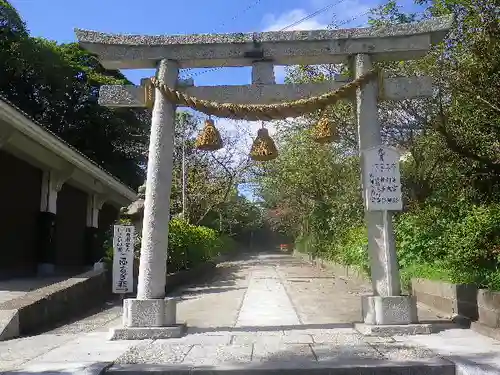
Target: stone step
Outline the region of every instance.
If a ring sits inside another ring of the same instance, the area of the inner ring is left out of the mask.
[[[186,364],[133,364],[113,365],[107,368],[105,374],[116,375],[174,375],[191,373],[213,375],[217,374],[238,375],[246,374],[265,375],[277,375],[281,373],[301,375],[305,373],[316,375],[384,375],[456,375],[455,364],[439,358],[420,360],[397,361],[368,359],[350,360],[333,360],[321,362],[306,362],[296,361],[291,358],[285,361],[269,362],[257,362],[233,364],[228,363],[194,366]]]
[[[356,336],[348,335],[344,337],[337,337],[337,343],[314,344],[285,344],[281,341],[275,341],[270,337],[233,337],[233,341],[237,338],[252,338],[254,343],[233,343],[228,345],[210,344],[204,336],[205,343],[190,345],[181,341],[176,344],[169,340],[146,341],[134,346],[125,352],[107,369],[107,373],[115,375],[129,375],[142,373],[150,375],[154,372],[159,375],[197,372],[239,374],[245,373],[272,374],[278,372],[295,373],[312,372],[316,375],[341,374],[358,374],[445,375],[455,375],[455,365],[451,362],[441,358],[427,349],[397,343],[359,342]]]

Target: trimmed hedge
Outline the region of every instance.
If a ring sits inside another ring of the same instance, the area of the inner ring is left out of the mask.
[[[167,258],[169,272],[175,272],[179,270],[191,268],[196,265],[214,258],[234,248],[234,243],[230,237],[222,236],[216,231],[208,227],[192,225],[181,219],[172,219],[169,224],[169,243],[168,260]]]
[[[201,263],[206,262],[232,250],[236,247],[235,241],[228,236],[222,235],[213,229],[202,226],[193,225],[181,219],[175,218],[170,221],[169,226],[168,243],[167,266],[169,273],[174,273],[181,270],[192,268]],[[112,240],[112,231],[105,248],[107,248],[105,261],[111,268],[113,255]],[[135,255],[138,259],[140,255],[140,233],[136,233],[135,248]],[[124,224],[128,222],[123,221]]]

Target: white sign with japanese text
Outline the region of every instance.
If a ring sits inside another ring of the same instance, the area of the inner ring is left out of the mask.
[[[380,146],[363,151],[364,191],[365,208],[369,211],[397,211],[402,210],[402,198],[400,168],[399,162],[401,155],[398,151],[390,147]]]
[[[113,285],[112,292],[119,294],[129,293],[133,292],[133,271],[134,249],[134,226],[126,225],[114,225],[113,246],[114,251],[113,256]]]

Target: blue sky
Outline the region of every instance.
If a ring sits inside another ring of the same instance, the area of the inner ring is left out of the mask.
[[[39,36],[62,43],[76,41],[73,28],[80,28],[113,33],[142,34],[179,34],[244,32],[280,30],[298,21],[312,13],[328,5],[333,5],[326,11],[286,30],[302,30],[321,29],[333,24],[343,28],[365,26],[367,20],[366,11],[381,4],[386,0],[209,0],[174,1],[166,0],[144,0],[140,1],[124,0],[10,0],[27,24],[32,36]],[[250,83],[251,73],[249,68],[225,68],[199,75],[203,68],[184,73],[188,75],[194,74],[195,85],[242,84]],[[243,134],[249,134],[241,144],[241,150],[246,153],[250,146],[251,136],[261,124],[219,119],[217,123],[218,127],[231,131],[235,129],[247,129]],[[141,78],[152,76],[155,72],[144,70],[122,71],[133,83],[139,83]],[[399,0],[404,10],[411,11],[418,9],[411,0]],[[276,80],[281,83],[284,78],[284,71],[282,67],[276,67]],[[250,191],[242,191],[246,196],[252,196]],[[268,126],[272,135],[272,126]]]
[[[75,42],[74,27],[114,33],[151,34],[172,34],[246,32],[281,29],[325,6],[331,4],[335,5],[327,11],[290,29],[313,29],[324,28],[333,22],[344,23],[342,27],[364,26],[367,18],[359,15],[385,0],[217,0],[197,0],[185,1],[151,0],[134,1],[130,0],[10,0],[26,22],[33,36],[40,36],[60,42]],[[242,84],[250,82],[250,70],[246,68],[225,68],[218,71],[197,75],[195,79],[195,85]],[[138,83],[141,78],[152,75],[150,71],[124,71],[133,82]],[[412,0],[401,0],[406,9],[413,9]],[[277,73],[278,82],[283,79],[283,73],[281,69]],[[344,22],[356,16],[352,22]]]

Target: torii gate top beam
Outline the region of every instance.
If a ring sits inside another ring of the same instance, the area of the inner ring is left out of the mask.
[[[442,40],[450,28],[452,20],[451,16],[430,19],[416,23],[395,25],[387,27],[376,28],[372,27],[334,30],[295,31],[251,33],[181,35],[165,36],[154,36],[109,34],[79,29],[75,30],[80,45],[89,51],[98,55],[104,67],[110,69],[134,69],[155,68],[161,59],[177,60],[180,68],[191,68],[229,66],[248,66],[257,61],[272,61],[274,65],[307,65],[345,62],[349,56],[356,54],[371,54],[374,61],[402,60],[412,60],[425,55],[432,45]]]

